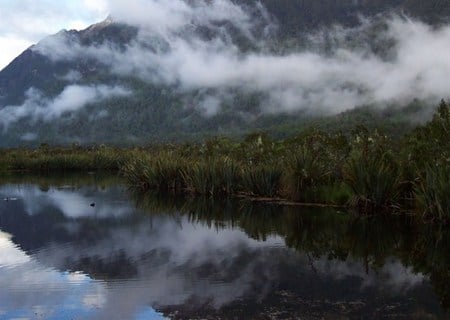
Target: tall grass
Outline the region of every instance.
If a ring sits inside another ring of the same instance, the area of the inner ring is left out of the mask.
[[[114,148],[105,147],[85,148],[87,149],[78,148],[74,149],[70,148],[65,149],[61,148],[50,148],[47,147],[34,150],[8,150],[3,152],[0,157],[0,162],[10,170],[17,171],[49,172],[52,171],[69,171],[92,170],[117,170],[130,159],[130,154],[129,150],[122,150]]]
[[[185,188],[183,173],[186,169],[186,163],[182,161],[173,158],[170,153],[164,153],[156,156],[141,154],[123,165],[122,170],[122,174],[127,180],[129,185],[137,189],[144,191],[153,190],[158,192],[181,193]]]
[[[361,155],[350,158],[344,170],[345,181],[353,193],[352,206],[357,208],[361,213],[373,213],[377,210],[383,210],[388,208],[393,209],[398,203],[400,191],[399,185],[400,181],[397,164],[385,154],[378,157],[365,157]]]
[[[274,197],[280,195],[281,180],[282,174],[282,170],[277,166],[259,165],[261,166],[248,166],[243,169],[242,180],[242,187],[243,191],[251,193],[252,195],[266,197]]]
[[[286,170],[283,179],[283,183],[284,193],[288,199],[295,201],[308,202],[321,202],[319,191],[321,187],[331,182],[332,172],[326,162],[316,153],[312,151],[305,146],[301,146],[295,154],[287,159],[286,164]]]
[[[427,166],[424,175],[417,184],[415,190],[416,196],[419,206],[425,216],[442,221],[450,222],[450,166]]]
[[[395,210],[399,207],[401,191],[402,172],[399,168],[399,153],[394,147],[394,143],[386,136],[377,132],[370,133],[363,128],[355,132],[351,146],[351,150],[344,166],[344,181],[351,190],[353,194],[350,205],[362,214],[374,214]]]
[[[227,157],[216,159],[209,159],[197,162],[187,168],[182,172],[183,180],[186,186],[187,191],[192,194],[212,196],[225,195],[229,195],[234,194],[238,191],[241,184],[242,175],[242,171],[239,165],[233,160]]]

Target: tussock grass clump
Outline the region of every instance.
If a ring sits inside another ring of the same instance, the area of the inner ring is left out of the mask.
[[[287,159],[286,164],[286,170],[283,179],[284,192],[288,199],[295,201],[308,202],[317,202],[321,200],[320,193],[320,187],[328,184],[331,182],[332,172],[326,162],[320,156],[320,155],[312,151],[305,146],[301,146],[295,154]]]
[[[209,159],[197,162],[194,163],[182,172],[183,179],[186,186],[187,191],[192,194],[212,196],[225,195],[229,195],[234,194],[238,191],[241,184],[242,175],[242,171],[239,165],[233,160],[227,157],[216,159]]]
[[[280,168],[273,166],[261,166],[254,167],[248,166],[243,170],[242,181],[242,188],[244,192],[247,192],[257,196],[270,197],[274,197],[279,195],[280,191],[282,172]]]
[[[183,161],[177,160],[172,157],[170,153],[165,153],[155,156],[145,154],[141,154],[134,159],[126,163],[122,168],[122,174],[127,180],[129,185],[143,191],[153,190],[159,192],[178,193],[182,193],[185,188],[183,173],[186,169],[186,163]]]
[[[398,207],[401,190],[401,183],[402,179],[397,158],[392,148],[392,143],[387,137],[376,132],[370,134],[367,130],[363,129],[356,133],[352,145],[352,150],[348,158],[344,167],[344,181],[352,191],[353,196],[349,204],[363,214],[372,214],[388,210],[392,210]]]
[[[424,176],[420,179],[415,188],[416,198],[424,216],[442,221],[450,222],[450,166],[427,166],[425,170]]]
[[[372,213],[376,210],[386,209],[388,208],[393,209],[398,203],[400,191],[399,185],[400,181],[398,174],[398,169],[396,165],[383,156],[379,158],[370,158],[356,157],[349,160],[345,169],[345,181],[352,191],[353,195],[351,202],[352,207],[356,207],[360,213]]]

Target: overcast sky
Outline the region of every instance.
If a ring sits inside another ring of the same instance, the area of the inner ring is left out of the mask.
[[[62,29],[82,29],[92,24],[105,19],[108,14],[109,10],[108,0],[0,0],[0,69],[2,69],[23,51],[43,38],[48,35],[56,33]]]

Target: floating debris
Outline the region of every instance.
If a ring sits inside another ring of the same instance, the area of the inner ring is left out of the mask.
[[[16,201],[19,199],[17,198],[11,197],[7,197],[2,200],[4,201]]]

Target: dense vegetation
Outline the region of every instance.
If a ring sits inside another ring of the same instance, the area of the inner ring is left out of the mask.
[[[450,199],[448,195],[450,188],[450,133],[450,106],[443,100],[432,120],[425,125],[418,127],[403,137],[392,138],[376,130],[370,131],[361,126],[347,133],[326,132],[311,128],[298,135],[281,140],[275,140],[264,133],[251,134],[241,141],[220,137],[196,144],[162,145],[145,148],[123,149],[104,147],[82,148],[76,145],[69,149],[52,149],[45,145],[36,150],[3,150],[0,159],[0,168],[7,170],[55,171],[108,169],[122,171],[130,186],[143,192],[151,191],[163,194],[174,194],[215,197],[241,196],[294,202],[349,206],[364,214],[405,211],[416,211],[428,219],[450,222]]]
[[[132,158],[132,154],[124,149],[112,148],[104,146],[96,146],[84,148],[74,144],[71,148],[55,148],[43,143],[38,149],[3,149],[0,153],[0,172],[6,174],[16,171],[24,171],[36,173],[46,173],[57,172],[101,170],[106,170],[117,171],[128,161]]]
[[[182,97],[174,93],[164,94],[166,89],[134,83],[134,98],[125,97],[106,100],[73,113],[68,114],[55,121],[21,121],[10,125],[7,132],[1,136],[0,147],[37,147],[43,142],[52,145],[64,145],[75,143],[82,145],[103,144],[127,147],[152,141],[163,143],[199,141],[208,137],[219,135],[233,138],[256,131],[263,130],[269,132],[271,136],[277,139],[289,137],[300,133],[312,123],[318,128],[334,132],[347,131],[359,124],[365,125],[369,130],[380,129],[390,134],[397,135],[404,134],[413,128],[411,119],[431,116],[427,112],[428,105],[418,101],[414,101],[404,107],[393,105],[388,106],[383,110],[370,106],[363,106],[335,115],[327,116],[297,112],[271,114],[261,113],[257,97],[237,96],[226,105],[220,113],[206,118],[200,110],[185,108],[182,99],[194,99],[195,95]],[[33,139],[26,139],[25,133],[32,133]],[[100,109],[106,112],[104,116],[98,116]]]
[[[264,134],[249,135],[243,142],[234,142],[225,138],[210,140],[203,144],[189,144],[151,150],[126,163],[122,170],[131,185],[143,191],[151,190],[164,193],[200,195],[206,196],[243,195],[254,197],[277,197],[291,201],[306,203],[321,203],[339,205],[349,205],[361,213],[376,213],[417,209],[427,218],[449,221],[450,211],[448,191],[450,187],[450,146],[449,142],[450,116],[448,104],[442,101],[432,121],[401,138],[393,139],[377,131],[369,132],[365,127],[359,127],[349,135],[325,133],[314,129],[289,139],[274,141]]]

